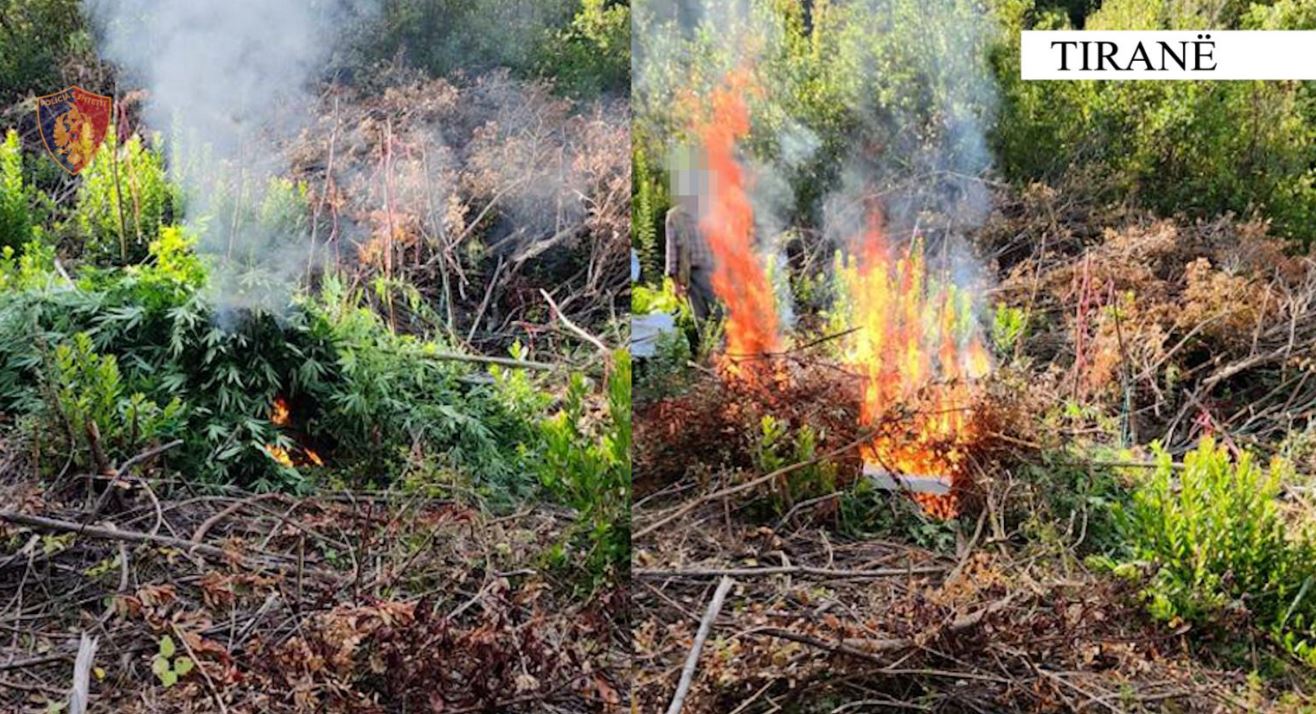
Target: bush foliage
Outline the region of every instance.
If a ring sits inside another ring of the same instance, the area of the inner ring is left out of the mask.
[[[598,429],[590,429],[585,411],[588,386],[582,374],[573,375],[560,410],[541,424],[544,451],[536,461],[541,482],[553,493],[578,512],[577,534],[585,540],[586,566],[598,577],[626,569],[630,560],[630,519],[632,416],[631,360],[628,350],[620,349],[613,352],[606,386],[607,412]]]
[[[0,108],[6,107],[30,94],[43,95],[60,89],[65,64],[71,60],[89,54],[90,43],[78,0],[0,0],[0,84]]]
[[[1150,612],[1161,620],[1190,622],[1210,630],[1230,628],[1230,623],[1250,622],[1266,630],[1295,653],[1316,664],[1316,602],[1310,589],[1316,579],[1316,537],[1308,525],[1291,523],[1282,512],[1277,497],[1287,469],[1279,461],[1264,469],[1246,452],[1233,460],[1225,448],[1205,437],[1196,450],[1186,455],[1179,470],[1166,452],[1157,447],[1155,468],[1136,486],[1130,504],[1116,507],[1116,520],[1132,556],[1123,569],[1146,567],[1150,575],[1143,592]]]
[[[0,143],[0,248],[20,246],[31,238],[31,217],[28,202],[28,193],[25,189],[24,184],[21,144],[17,132],[11,130],[6,133],[5,140]]]
[[[434,340],[394,333],[363,302],[363,297],[330,277],[316,296],[300,295],[285,314],[216,315],[207,295],[207,269],[182,230],[169,227],[150,245],[148,262],[123,268],[86,268],[72,285],[55,270],[53,250],[32,243],[20,258],[10,249],[0,267],[0,401],[16,407],[34,434],[65,436],[41,440],[53,458],[73,451],[84,467],[98,466],[83,437],[94,421],[106,458],[120,463],[146,442],[179,435],[187,441],[172,464],[209,482],[238,482],[262,489],[309,486],[303,471],[274,462],[265,446],[290,444],[293,436],[271,422],[272,402],[281,396],[299,407],[294,427],[331,454],[334,475],[359,483],[384,483],[418,455],[479,475],[482,481],[516,491],[520,468],[514,446],[533,437],[533,416],[503,401],[495,385],[467,384],[465,369],[436,357],[442,346]]]
[[[357,34],[357,64],[366,68],[395,59],[439,77],[458,70],[477,71],[504,66],[521,75],[554,78],[562,91],[575,96],[592,96],[604,92],[624,93],[629,87],[630,51],[630,3],[611,0],[495,0],[475,3],[462,0],[386,0],[376,19]]]
[[[939,170],[975,175],[996,170],[1018,185],[1038,182],[1075,185],[1094,199],[1142,206],[1167,216],[1212,217],[1228,212],[1271,220],[1276,233],[1301,244],[1309,243],[1316,218],[1316,97],[1309,82],[1155,82],[1021,81],[1019,71],[1019,31],[1030,29],[1146,29],[1208,27],[1224,29],[1305,29],[1316,25],[1310,2],[1226,3],[1120,0],[1098,3],[1039,0],[994,0],[983,5],[957,0],[929,4],[900,0],[800,3],[751,0],[742,22],[754,29],[756,92],[751,96],[752,130],[745,147],[763,180],[785,180],[789,197],[781,212],[788,221],[818,224],[824,196],[847,180],[842,168],[862,148],[879,147],[875,156],[864,157],[866,175],[888,180],[893,172],[930,182]],[[682,96],[702,96],[731,62],[724,38],[711,25],[675,33],[672,20],[642,5],[636,9],[637,53],[662,53],[663,61],[637,62],[635,102],[635,225],[631,238],[643,260],[661,252],[655,236],[668,203],[660,188],[667,186],[667,152],[689,139],[690,110],[681,106]],[[986,130],[989,146],[976,146],[977,125]],[[668,57],[691,57],[687,66]]]

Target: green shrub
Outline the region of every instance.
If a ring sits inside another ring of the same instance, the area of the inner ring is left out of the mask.
[[[630,560],[630,503],[632,422],[631,363],[628,351],[619,348],[612,355],[611,371],[607,378],[607,417],[597,431],[587,428],[584,399],[588,391],[586,380],[579,373],[573,374],[560,411],[542,423],[543,454],[538,460],[540,478],[545,487],[577,512],[576,533],[588,543],[586,565],[597,582],[613,571],[625,568]]]
[[[465,383],[466,369],[438,358],[443,346],[435,340],[397,334],[386,326],[377,313],[364,305],[360,294],[347,294],[337,280],[327,280],[318,299],[303,301],[309,334],[326,340],[325,361],[310,360],[297,367],[299,380],[321,409],[312,429],[336,440],[338,450],[356,458],[351,468],[358,482],[375,480],[394,471],[418,445],[449,467],[460,467],[476,474],[480,484],[500,495],[516,495],[528,488],[514,446],[532,438],[534,403],[523,393],[532,388],[524,381],[519,402],[508,399],[505,379],[492,385]]]
[[[1028,315],[1023,308],[1012,307],[1004,303],[1000,303],[994,309],[991,335],[994,348],[999,357],[1008,357],[1013,354],[1018,344],[1027,336],[1028,324]]]
[[[68,62],[77,57],[91,57],[90,44],[85,21],[81,13],[79,0],[0,0],[0,84],[0,107],[7,107],[27,96],[48,94],[59,90],[65,85],[63,72]]]
[[[1114,513],[1118,506],[1129,499],[1128,487],[1120,473],[1103,463],[1127,460],[1128,452],[1087,445],[1072,445],[1060,450],[1045,449],[1037,454],[1038,462],[1021,465],[1019,473],[1025,486],[1014,501],[1016,505],[1006,516],[1032,544],[1068,553],[1101,556],[1122,551],[1123,543]],[[1058,428],[1052,424],[1042,428]]]
[[[520,73],[532,72],[542,46],[549,37],[549,28],[561,28],[570,22],[579,0],[489,0],[477,3],[466,0],[384,0],[375,18],[356,27],[354,64],[365,67],[401,59],[410,65],[435,75],[446,75],[458,69],[478,71],[502,65]]]
[[[539,74],[552,78],[559,90],[571,96],[588,97],[606,92],[628,93],[630,70],[631,15],[629,5],[613,0],[581,0],[570,26],[551,34],[540,51],[537,69]]]
[[[146,256],[149,244],[157,238],[161,228],[170,223],[179,203],[179,192],[168,180],[162,157],[157,150],[144,147],[141,138],[135,135],[121,148],[117,144],[115,129],[111,127],[103,146],[83,172],[74,217],[85,240],[84,249],[87,259],[100,263],[136,263]]]
[[[0,247],[19,247],[31,240],[32,224],[28,203],[28,195],[24,188],[22,153],[21,143],[17,132],[11,129],[6,135],[4,142],[0,144]]]
[[[677,295],[674,281],[666,277],[658,288],[651,287],[647,285],[633,285],[631,293],[631,313],[640,315],[655,313],[666,313],[676,315],[679,321],[686,322],[693,320],[690,310],[689,303]]]
[[[861,478],[840,494],[837,505],[836,528],[839,533],[854,539],[897,538],[940,553],[954,553],[962,525],[960,521],[930,518],[915,500],[875,487],[870,479]]]
[[[760,420],[760,429],[752,446],[752,455],[755,471],[761,474],[771,473],[785,467],[810,461],[816,456],[819,434],[808,424],[792,429],[788,422],[766,414]],[[837,465],[827,460],[794,469],[771,485],[766,504],[773,516],[782,516],[798,503],[808,499],[826,496],[837,492]]]
[[[75,456],[74,463],[84,469],[96,470],[122,462],[147,446],[180,436],[185,419],[182,403],[176,397],[162,407],[139,392],[127,393],[115,356],[96,354],[89,334],[80,332],[55,347],[48,381],[45,387],[50,397],[45,422],[49,425],[61,425],[64,430],[44,431],[48,436],[63,433],[65,444],[51,438],[43,443],[56,458],[72,452]]]
[[[678,330],[660,334],[655,341],[654,354],[642,363],[634,384],[637,397],[641,402],[658,400],[672,397],[684,392],[695,379],[696,375],[688,364],[692,358],[689,340],[683,331]]]
[[[0,265],[0,406],[42,434],[67,432],[36,385],[62,385],[73,373],[52,366],[51,351],[85,333],[100,369],[113,363],[118,393],[162,404],[181,403],[185,444],[170,455],[172,464],[202,482],[243,484],[258,489],[298,489],[310,486],[315,475],[368,484],[383,484],[403,470],[413,457],[427,457],[441,465],[475,474],[481,485],[502,492],[529,486],[515,446],[534,437],[531,417],[510,407],[495,384],[467,383],[468,367],[440,359],[441,342],[394,333],[365,303],[360,291],[346,291],[336,279],[326,279],[319,296],[300,295],[277,314],[258,310],[218,313],[212,304],[209,271],[182,230],[168,226],[149,247],[149,261],[125,267],[84,267],[72,286],[55,272],[53,250],[33,243],[21,257],[9,249]],[[276,463],[265,447],[292,445],[295,435],[269,421],[276,395],[295,403],[294,429],[325,455],[329,466],[292,468]]]
[[[665,237],[660,232],[664,230],[665,214],[668,202],[662,176],[651,164],[647,152],[638,144],[633,150],[632,173],[633,178],[632,201],[631,242],[639,257],[642,281],[655,284],[663,273]]]
[[[1316,596],[1309,590],[1316,575],[1316,541],[1309,526],[1300,526],[1286,520],[1276,500],[1287,469],[1278,460],[1267,469],[1260,468],[1248,452],[1233,461],[1224,447],[1205,437],[1195,451],[1186,455],[1181,469],[1176,470],[1168,453],[1156,446],[1156,466],[1135,489],[1130,505],[1115,508],[1117,522],[1132,559],[1116,572],[1126,572],[1139,566],[1151,569],[1143,592],[1150,614],[1165,621],[1183,620],[1208,628],[1221,628],[1242,616],[1271,633],[1278,641],[1316,665]]]

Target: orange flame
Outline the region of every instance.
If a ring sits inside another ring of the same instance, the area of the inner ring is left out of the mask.
[[[726,308],[726,356],[721,365],[726,374],[736,377],[748,377],[747,364],[736,361],[775,351],[778,345],[778,320],[773,291],[762,261],[754,247],[754,215],[747,190],[748,178],[736,156],[737,142],[748,135],[750,127],[749,111],[744,96],[751,88],[747,73],[739,72],[730,74],[725,83],[714,91],[709,100],[711,112],[697,129],[706,154],[710,181],[707,208],[700,220],[701,231],[715,257],[712,287]]]
[[[323,466],[324,462],[315,450],[303,444],[299,444],[292,450],[273,444],[266,444],[263,449],[277,462],[287,467],[293,467],[310,465]],[[270,422],[281,428],[291,426],[291,408],[287,400],[282,395],[276,396],[271,407]]]
[[[863,377],[860,423],[874,425],[891,409],[904,406],[912,411],[909,433],[880,436],[861,451],[865,462],[897,475],[943,478],[951,482],[952,492],[947,496],[914,494],[929,512],[948,518],[956,513],[954,482],[964,474],[964,446],[975,436],[972,384],[990,371],[990,361],[968,303],[968,296],[950,282],[929,276],[921,242],[917,237],[901,250],[890,246],[881,228],[881,217],[874,212],[869,217],[857,259],[853,255],[839,266],[840,283],[848,296],[854,326],[858,328],[849,341],[847,360]]]
[[[285,398],[281,396],[276,396],[271,409],[270,421],[277,426],[284,427],[289,425],[291,421],[291,410],[289,405]]]
[[[290,468],[295,466],[294,460],[288,450],[282,447],[271,444],[264,447],[266,451],[277,463]]]

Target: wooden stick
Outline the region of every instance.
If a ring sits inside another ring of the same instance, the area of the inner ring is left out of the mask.
[[[69,714],[86,714],[90,701],[90,684],[91,672],[98,644],[97,638],[89,637],[84,631],[81,636],[79,650],[76,657],[73,679],[68,708]]]
[[[487,364],[496,364],[501,366],[549,371],[555,369],[555,365],[543,362],[520,360],[510,358],[473,354],[437,352],[426,354],[429,358],[442,361],[451,361]]]
[[[159,446],[144,451],[126,460],[120,465],[113,469],[114,473],[121,475],[126,474],[131,468],[164,452],[179,446],[185,442],[181,439],[177,439]]]
[[[119,227],[120,259],[127,263],[126,233],[126,222],[124,217],[123,204],[119,172],[119,158],[120,146],[118,121],[114,125],[114,144],[110,159]],[[118,89],[116,80],[114,88],[111,111],[117,110],[118,105]]]
[[[723,576],[703,617],[683,669],[676,692],[665,714],[679,714],[690,689],[703,646],[723,605],[724,601],[734,582],[731,578]]]
[[[633,571],[633,577],[657,579],[721,577],[752,577],[778,575],[802,575],[826,578],[857,579],[894,577],[908,575],[936,574],[946,572],[947,566],[923,566],[906,568],[858,569],[847,570],[822,568],[807,566],[776,566],[755,568],[726,568],[675,570],[638,569]]]
[[[219,522],[232,515],[243,508],[259,501],[279,496],[278,492],[269,492],[256,495],[236,501],[208,518],[196,529],[190,539],[192,543],[201,543],[210,529]]]
[[[175,548],[189,554],[193,553],[225,562],[232,562],[232,554],[216,546],[195,543],[188,540],[167,536],[95,526],[8,511],[0,511],[0,520],[29,527],[66,532],[97,538],[139,543],[148,543]],[[242,558],[247,566],[252,569],[271,568],[290,572],[295,571],[296,565],[285,562],[287,558],[271,553],[258,553],[267,561],[263,562]],[[308,572],[328,582],[337,583],[341,580],[337,574],[317,569]]]
[[[487,309],[494,289],[501,274],[504,267],[504,261],[500,257],[482,300],[466,338],[468,344],[472,342]]]
[[[228,710],[212,678],[205,669],[204,664],[190,645],[184,633],[175,622],[171,628],[190,657],[196,670],[200,673],[208,691],[222,714],[228,714]]]
[[[605,357],[611,354],[611,350],[598,338],[592,335],[568,319],[546,290],[541,289],[540,292],[551,308],[553,312],[558,318],[570,331],[596,347]]]

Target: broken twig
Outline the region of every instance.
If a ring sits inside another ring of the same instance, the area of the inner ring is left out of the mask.
[[[683,669],[676,692],[666,714],[679,714],[690,689],[703,646],[723,605],[724,601],[734,582],[731,578],[723,576],[703,617]]]

